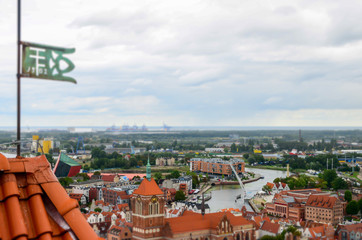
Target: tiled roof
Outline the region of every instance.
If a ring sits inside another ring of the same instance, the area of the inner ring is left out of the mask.
[[[75,200],[80,201],[82,196],[84,195],[82,194],[78,193],[80,194],[76,193],[71,193],[69,194],[70,198],[75,199]]]
[[[70,198],[66,192],[57,180],[50,168],[48,161],[44,155],[32,158],[18,158],[8,159],[0,154],[0,239],[71,239],[75,238],[82,239],[99,239],[82,215],[78,207],[77,201]]]
[[[278,233],[280,225],[276,223],[272,223],[267,221],[264,221],[261,226],[260,229],[262,230],[276,234]]]
[[[274,187],[274,183],[267,182],[267,184],[266,185],[270,187],[272,189]]]
[[[318,237],[320,237],[324,235],[324,228],[323,226],[319,226],[317,227],[309,228],[309,232],[310,232],[313,238]]]
[[[229,212],[221,212],[206,214],[203,217],[202,214],[196,213],[189,211],[185,211],[183,215],[179,217],[175,218],[171,218],[165,219],[166,223],[171,229],[172,233],[177,233],[197,231],[207,229],[216,229],[222,218],[226,216],[229,221],[231,225],[237,226],[250,224],[254,224],[253,222],[248,220],[241,216],[236,216]]]
[[[125,209],[129,209],[129,207],[128,203],[124,203],[122,204],[118,204],[117,206],[119,210],[123,210],[125,207]]]
[[[333,196],[323,195],[310,195],[307,201],[306,206],[318,207],[327,208],[333,208],[334,205],[337,200],[337,198]]]
[[[362,232],[362,223],[355,223],[357,224],[345,225],[339,225],[337,231],[339,232],[340,229],[347,230],[349,232],[353,232],[351,231],[358,232]]]
[[[164,194],[156,183],[154,179],[152,177],[150,181],[146,178],[144,178],[141,183],[138,189],[134,190],[133,194],[137,194],[146,196],[153,195],[162,195]]]
[[[270,218],[268,217],[263,217],[259,215],[257,216],[255,216],[254,219],[255,222],[258,227],[260,227],[260,226],[263,221],[267,221],[270,222]]]
[[[101,177],[102,180],[108,182],[114,182],[114,179],[116,175],[115,174],[107,175],[109,174],[105,175],[107,174],[102,174]]]
[[[121,196],[126,195],[128,194],[124,191],[116,191],[117,196]]]

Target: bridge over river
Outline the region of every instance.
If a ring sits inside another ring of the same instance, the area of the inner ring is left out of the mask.
[[[263,186],[268,182],[272,182],[275,178],[280,177],[286,177],[286,171],[271,170],[265,169],[260,169],[252,168],[250,169],[246,168],[246,172],[253,172],[260,175],[264,176],[264,179],[260,179],[257,181],[244,184],[244,190],[237,186],[229,186],[219,185],[214,187],[212,193],[212,198],[206,203],[209,205],[211,212],[215,212],[221,209],[228,208],[242,208],[242,202],[240,201],[234,202],[238,195],[244,193],[244,199],[249,199],[254,196],[257,192],[261,191]]]

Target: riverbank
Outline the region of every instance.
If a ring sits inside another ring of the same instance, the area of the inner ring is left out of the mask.
[[[246,167],[248,168],[261,169],[275,170],[282,171],[287,171],[287,168],[285,167],[269,166],[261,165],[255,166],[247,165]]]

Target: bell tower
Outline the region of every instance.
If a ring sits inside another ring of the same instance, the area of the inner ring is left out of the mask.
[[[133,239],[137,239],[141,240],[146,239],[163,239],[162,229],[164,225],[164,204],[165,206],[164,194],[158,186],[154,179],[151,176],[151,172],[150,165],[148,159],[147,170],[147,177],[143,179],[138,189],[133,192],[133,196],[131,200],[132,211],[133,231]]]

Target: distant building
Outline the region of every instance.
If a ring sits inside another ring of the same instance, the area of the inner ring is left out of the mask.
[[[224,153],[224,148],[205,148],[205,152],[220,153]]]
[[[85,205],[87,203],[87,199],[85,195],[80,193],[71,193],[70,192],[69,197],[76,200],[82,204],[83,205]]]
[[[244,161],[240,159],[236,159],[224,160],[220,158],[212,158],[208,159],[204,158],[192,158],[190,161],[190,170],[193,171],[200,171],[206,173],[224,175],[228,175],[228,176],[233,174],[233,172],[230,166],[230,162],[232,164],[238,174],[246,172],[245,171],[245,165]]]
[[[171,166],[175,165],[175,158],[157,158],[155,163],[156,163],[157,166]]]
[[[317,194],[322,193],[320,189],[302,189],[300,190],[295,190],[283,191],[275,194],[273,199],[271,203],[266,203],[266,210],[268,214],[275,216],[286,218],[292,220],[299,221],[305,218],[305,205],[308,199],[311,194]]]
[[[336,233],[336,237],[341,240],[345,240],[360,239],[362,238],[362,223],[356,223],[358,224],[344,225],[339,225],[335,233]]]
[[[278,193],[278,192],[290,190],[289,186],[285,183],[280,182],[278,183],[272,183],[268,182],[266,185],[270,187],[273,194],[274,193]]]
[[[335,225],[343,221],[343,205],[337,196],[315,194],[317,195],[311,195],[308,199],[306,205],[305,215],[305,219],[317,222],[330,224]]]
[[[276,235],[281,233],[281,229],[279,224],[270,222],[269,221],[265,221],[261,223],[260,228],[258,231],[258,234],[260,238],[266,235],[271,236],[276,236]]]
[[[128,227],[118,226],[112,226],[108,231],[107,240],[131,240],[132,234]]]
[[[81,169],[81,165],[63,153],[62,152],[59,156],[59,157],[53,170],[54,174],[58,177],[73,177],[79,173]]]

